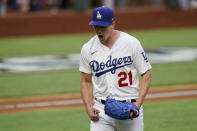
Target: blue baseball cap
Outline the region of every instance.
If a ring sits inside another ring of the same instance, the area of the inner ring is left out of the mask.
[[[106,27],[112,24],[112,23],[114,19],[114,15],[113,10],[107,7],[103,6],[102,7],[98,7],[93,10],[93,12],[92,21],[88,24],[91,26],[102,26]]]

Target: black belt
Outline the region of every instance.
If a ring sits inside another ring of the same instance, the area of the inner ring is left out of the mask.
[[[101,99],[100,102],[103,104],[105,104],[106,101]],[[131,102],[136,102],[136,99],[130,99],[129,101]],[[119,102],[129,102],[127,101],[129,100],[119,100]],[[99,99],[94,98],[97,100]]]

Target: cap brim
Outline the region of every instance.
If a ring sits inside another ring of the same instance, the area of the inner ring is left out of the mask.
[[[106,27],[111,25],[112,24],[108,22],[96,21],[92,21],[87,25],[92,26],[101,26]]]

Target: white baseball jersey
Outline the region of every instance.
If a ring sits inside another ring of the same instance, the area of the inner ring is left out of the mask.
[[[94,97],[101,99],[106,99],[106,97],[114,98],[116,100],[135,99],[138,97],[139,88],[139,84],[138,73],[143,74],[148,70],[152,68],[139,41],[134,37],[124,32],[121,32],[119,37],[114,44],[111,49],[101,43],[98,38],[97,35],[92,38],[82,47],[80,61],[80,65],[79,69],[80,71],[88,74],[92,74],[93,91]]]

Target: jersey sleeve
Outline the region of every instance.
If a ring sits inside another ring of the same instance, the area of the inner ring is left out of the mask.
[[[89,52],[88,54],[89,51],[87,47],[87,45],[84,45],[81,50],[80,58],[80,62],[79,67],[80,72],[85,72],[83,73],[91,74],[91,69],[89,65]]]
[[[150,70],[152,68],[144,51],[142,47],[140,42],[138,42],[140,41],[136,39],[135,43],[136,43],[133,53],[134,53],[133,56],[134,54],[134,59],[133,57],[134,61],[133,59],[134,65],[135,67],[138,72],[138,73],[143,74],[148,70]]]

